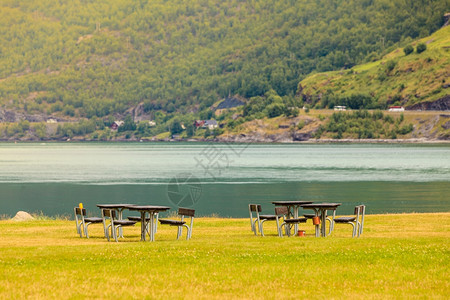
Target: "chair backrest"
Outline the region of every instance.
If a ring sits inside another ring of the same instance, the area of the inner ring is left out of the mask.
[[[365,205],[357,205],[359,206],[355,206],[354,213],[355,215],[360,216],[364,216],[365,212]]]
[[[364,205],[360,205],[359,208],[359,214],[361,217],[359,232],[359,236],[361,233],[362,235],[364,222],[365,210],[366,206]]]
[[[279,216],[284,215],[284,216],[288,214],[288,208],[285,206],[278,206],[280,207],[275,207],[275,215]]]
[[[195,210],[186,208],[179,208],[178,211],[178,215],[183,216],[185,216],[194,217],[195,213]]]
[[[76,207],[74,209],[75,211],[75,215],[86,216],[86,209],[82,208],[84,209],[78,208],[80,207]]]
[[[195,210],[186,208],[181,208],[181,206],[178,210],[178,215],[181,216],[181,221],[184,221],[184,217],[190,217],[190,225],[188,226],[188,230],[187,239],[191,239],[190,238],[192,234],[192,229],[194,221]],[[178,236],[182,235],[181,234],[181,227],[179,227],[178,232],[179,232]]]
[[[80,234],[80,237],[82,237],[82,230],[85,230],[85,222],[84,217],[86,214],[86,210],[79,207],[74,207],[74,211],[76,226],[78,234]]]
[[[256,236],[257,233],[255,225],[255,224],[257,221],[259,225],[259,212],[261,212],[261,205],[257,204],[249,204],[249,214],[251,226],[252,231],[255,233]],[[256,212],[256,219],[255,221],[253,220],[254,216],[253,217],[253,212]]]
[[[259,212],[263,211],[261,209],[261,205],[257,204],[249,204],[249,208],[250,212]]]
[[[365,214],[365,210],[366,206],[364,205],[360,205],[360,214],[363,215]]]
[[[116,212],[115,210],[107,209],[102,209],[102,214],[104,217],[108,217],[112,219],[115,219],[116,217]]]

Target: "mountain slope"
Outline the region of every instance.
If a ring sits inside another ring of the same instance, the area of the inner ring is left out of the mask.
[[[350,100],[353,96],[367,99],[366,107],[384,108],[388,105],[404,105],[406,109],[421,110],[431,109],[436,110],[450,110],[450,26],[446,26],[428,37],[409,43],[415,49],[413,53],[407,55],[402,47],[396,49],[379,60],[369,63],[356,66],[349,70],[320,73],[312,75],[300,82],[300,88],[307,101],[314,105],[331,108],[336,105],[351,105]],[[416,53],[418,44],[426,45],[426,50],[420,53]]]
[[[25,115],[40,114],[62,118],[92,118],[125,113],[129,108],[142,103],[146,112],[162,110],[166,113],[183,113],[205,109],[218,100],[230,94],[248,97],[262,95],[273,88],[279,95],[295,95],[299,81],[312,71],[336,70],[363,62],[369,57],[378,57],[389,48],[408,39],[427,35],[443,25],[443,14],[450,6],[450,0],[311,0],[299,1],[283,0],[227,1],[197,0],[154,1],[140,0],[63,1],[43,0],[2,0],[0,10],[0,108],[17,111]]]

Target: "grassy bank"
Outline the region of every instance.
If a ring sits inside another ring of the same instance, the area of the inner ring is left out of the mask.
[[[81,239],[76,234],[74,221],[44,220],[20,222],[0,221],[0,298],[161,298],[295,298],[301,296],[318,299],[351,297],[362,298],[447,298],[450,287],[450,276],[448,270],[450,259],[448,244],[450,240],[450,213],[434,214],[366,215],[364,234],[358,239],[351,239],[351,226],[337,224],[332,236],[325,238],[313,238],[313,226],[309,223],[300,227],[308,232],[306,237],[277,238],[274,223],[266,224],[266,237],[255,237],[250,230],[249,220],[242,219],[197,218],[194,225],[193,238],[189,241],[175,241],[176,229],[171,227],[160,227],[154,244],[139,242],[139,227],[123,229],[126,237],[118,243],[108,243],[102,236],[102,226],[91,225],[91,239]]]

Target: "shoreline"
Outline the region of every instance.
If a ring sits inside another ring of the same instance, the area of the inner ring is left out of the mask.
[[[49,216],[38,212],[28,212],[19,210],[14,216],[6,218],[6,215],[1,216],[0,222],[22,222],[51,221],[74,221],[72,214],[62,215]],[[371,216],[375,217],[380,216],[403,215],[401,216],[410,215],[450,215],[450,211],[446,211],[444,212],[409,212],[387,213],[374,213],[376,214],[365,213],[366,216]],[[194,217],[196,218],[206,220],[204,219],[213,220],[238,220],[236,221],[244,220],[248,220],[250,217],[224,217],[213,214],[211,215],[201,215]],[[15,215],[19,214],[19,217],[15,219]],[[26,213],[26,217],[21,217],[20,215],[25,215]]]
[[[233,139],[229,138],[221,139],[222,138],[210,139],[140,139],[118,139],[105,141],[84,139],[79,139],[75,138],[70,140],[6,140],[0,139],[0,143],[18,144],[21,143],[215,143],[219,144],[223,143],[228,144],[306,144],[450,144],[450,140],[418,138],[408,139],[312,139],[300,141],[288,140],[282,140],[276,141],[267,139],[249,138],[237,138]]]

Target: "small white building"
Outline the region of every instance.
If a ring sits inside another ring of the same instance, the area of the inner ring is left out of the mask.
[[[400,106],[391,106],[388,111],[395,112],[401,112],[405,111],[404,107]]]
[[[334,110],[337,111],[346,111],[346,106],[334,106]]]
[[[52,118],[49,118],[49,120],[48,118],[46,122],[49,123],[57,123],[57,120]]]
[[[205,120],[204,123],[203,127],[206,127],[210,129],[211,130],[212,130],[218,127],[218,124],[216,120]]]

